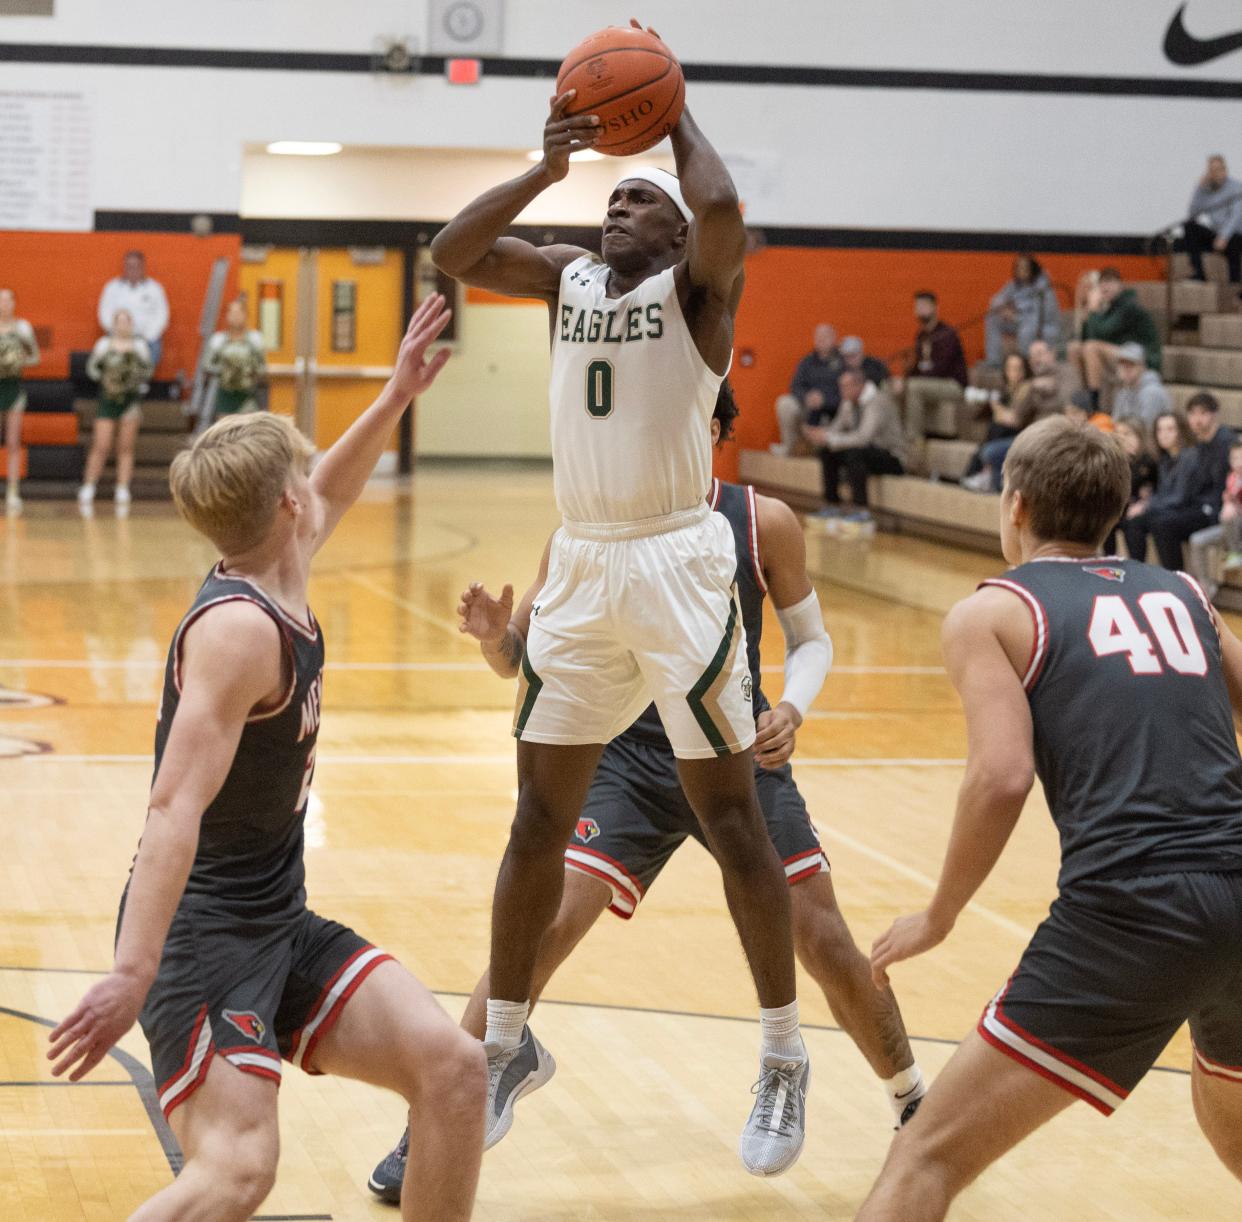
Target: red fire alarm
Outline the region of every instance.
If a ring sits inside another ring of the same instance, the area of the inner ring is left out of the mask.
[[[481,61],[477,59],[467,59],[457,58],[448,60],[446,64],[446,71],[448,82],[453,85],[476,84],[481,80]]]

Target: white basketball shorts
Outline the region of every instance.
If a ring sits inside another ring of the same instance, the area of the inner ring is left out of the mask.
[[[513,735],[523,741],[560,745],[606,743],[625,730],[651,701],[655,702],[676,756],[691,759],[738,753],[752,747],[755,735],[745,635],[734,585],[737,560],[733,535],[727,520],[704,505],[650,524],[660,533],[629,534],[644,524],[597,527],[567,523],[552,539],[546,583],[535,601],[520,676]]]

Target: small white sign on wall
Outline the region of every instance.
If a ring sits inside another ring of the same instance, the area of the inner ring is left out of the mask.
[[[500,54],[502,50],[503,28],[503,0],[431,0],[428,10],[428,52],[433,55],[472,57]]]
[[[87,96],[79,91],[0,91],[0,230],[89,231],[94,226],[92,112]]]

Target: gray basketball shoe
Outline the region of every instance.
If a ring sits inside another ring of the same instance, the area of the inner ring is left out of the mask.
[[[792,1060],[770,1053],[762,1056],[760,1078],[752,1089],[756,1100],[740,1139],[739,1155],[747,1171],[756,1176],[775,1176],[786,1172],[799,1158],[805,1135],[805,1102],[810,1076],[810,1059]]]
[[[384,1202],[396,1205],[400,1203],[401,1192],[409,1148],[409,1130],[408,1125],[400,1140],[390,1153],[377,1165],[368,1180],[368,1188]]]
[[[528,1026],[523,1028],[522,1039],[515,1049],[503,1051],[490,1044],[483,1045],[488,1055],[489,1087],[485,1125],[484,1150],[490,1149],[506,1135],[512,1125],[514,1106],[519,1098],[545,1085],[554,1075],[556,1066],[552,1057],[533,1035]]]

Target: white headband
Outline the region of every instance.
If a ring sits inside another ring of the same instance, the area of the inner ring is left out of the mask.
[[[657,188],[670,198],[688,225],[693,219],[693,214],[686,203],[681,191],[678,178],[664,169],[653,166],[639,166],[625,173],[616,186],[630,180],[642,180]]]

